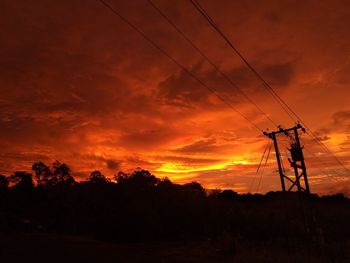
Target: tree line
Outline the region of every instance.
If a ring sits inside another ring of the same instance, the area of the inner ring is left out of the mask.
[[[251,240],[255,242],[270,240],[279,240],[283,243],[291,239],[300,240],[316,239],[323,243],[349,239],[350,234],[350,201],[341,194],[330,196],[306,195],[295,193],[270,192],[264,195],[258,194],[239,194],[231,190],[206,190],[199,183],[195,182],[180,185],[172,182],[167,178],[160,179],[146,170],[138,169],[131,173],[118,172],[111,181],[99,171],[94,171],[84,180],[79,182],[75,180],[68,165],[56,161],[50,166],[38,161],[32,165],[32,173],[18,171],[10,176],[0,175],[0,233],[37,232],[54,233],[87,236],[102,240],[116,242],[138,242],[164,240],[179,240],[184,241],[202,239],[215,239],[227,235],[236,239]]]

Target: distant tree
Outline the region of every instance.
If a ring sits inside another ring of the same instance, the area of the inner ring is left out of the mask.
[[[70,168],[64,163],[58,162],[60,161],[56,161],[52,164],[52,168],[51,168],[44,163],[43,162],[39,162],[35,163],[32,165],[32,169],[35,173],[35,177],[39,185],[42,185],[48,187],[54,186],[58,184],[62,184],[71,185],[75,183],[75,179],[71,176],[70,172]]]
[[[222,190],[220,189],[210,189],[212,190],[208,190],[208,197],[211,198],[219,198],[221,196],[222,192]]]
[[[52,173],[49,166],[48,166],[42,162],[37,162],[32,165],[32,169],[35,173],[35,177],[39,185],[45,185],[49,184],[49,183],[52,178]]]
[[[7,177],[3,175],[0,174],[0,190],[3,189],[7,189],[9,184],[9,181]]]
[[[141,169],[139,169],[135,171],[129,176],[128,180],[132,183],[139,186],[152,187],[158,184],[160,180],[149,172],[149,171]]]
[[[228,189],[224,190],[221,194],[221,197],[225,199],[234,199],[238,197],[239,196],[238,193],[230,189]]]
[[[121,171],[119,171],[117,175],[115,175],[113,179],[114,179],[114,181],[120,184],[127,180],[128,180],[129,176],[129,175]]]
[[[12,187],[14,188],[26,190],[34,188],[34,184],[32,178],[32,174],[26,172],[20,171],[16,171],[14,174],[9,177],[9,182],[13,185]]]
[[[202,185],[197,182],[193,182],[185,184],[182,186],[186,189],[200,193],[205,194],[205,190],[202,186]]]
[[[52,180],[54,185],[57,184],[64,184],[71,185],[75,184],[75,180],[74,179],[72,175],[71,177],[70,171],[71,171],[69,167],[64,163],[60,163],[59,161],[55,161],[53,164],[52,171]]]
[[[157,185],[158,187],[163,188],[168,187],[172,187],[173,185],[173,184],[169,178],[166,177],[160,180],[159,181]]]
[[[88,181],[92,183],[96,183],[100,184],[107,183],[108,181],[108,180],[101,172],[96,170],[96,171],[91,172],[90,177],[89,175]]]

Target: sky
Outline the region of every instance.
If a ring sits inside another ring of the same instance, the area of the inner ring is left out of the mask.
[[[197,181],[207,188],[233,189],[238,192],[264,192],[280,190],[280,184],[273,148],[265,165],[256,173],[262,154],[271,141],[262,135],[262,130],[276,130],[275,126],[229,83],[168,24],[146,0],[104,0],[108,3],[181,64],[186,70],[180,68],[97,0],[23,1],[1,0],[0,35],[0,173],[9,175],[17,170],[30,170],[33,163],[39,161],[49,164],[57,160],[69,164],[76,179],[84,180],[93,170],[100,170],[110,178],[119,171],[130,172],[138,168],[147,169],[159,177],[167,177],[178,183]],[[350,35],[348,31],[350,24],[350,6],[347,0],[305,1],[285,0],[249,1],[199,0],[201,4],[244,56],[273,88],[303,120],[320,141],[333,152],[345,167],[350,168]],[[188,0],[171,1],[153,0],[156,5],[259,107],[277,124],[287,128],[295,124],[233,51],[206,22]],[[350,195],[350,174],[329,154],[306,134],[301,135],[307,165],[311,191],[322,194],[343,192]],[[287,160],[287,138],[282,136],[279,141],[287,174],[293,173]],[[226,104],[191,76],[199,79],[226,100]]]

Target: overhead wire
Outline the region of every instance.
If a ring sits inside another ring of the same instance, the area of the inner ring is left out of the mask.
[[[255,69],[244,57],[231,41],[228,38],[214,21],[206,11],[196,0],[190,0],[192,4],[202,15],[213,28],[225,41],[241,59],[246,65],[253,73],[263,84],[263,85],[271,94],[275,99],[277,103],[281,106],[286,113],[292,120],[294,122],[296,122],[296,120],[291,113],[293,113],[293,111],[282,99],[268,83],[264,79]]]
[[[215,70],[217,72],[234,88],[239,91],[242,96],[249,102],[269,121],[276,126],[278,125],[277,123],[273,121],[273,119],[258,106],[242,89],[226,74],[200,49],[175,23],[151,0],[147,0],[147,1],[158,13],[165,21],[167,21],[169,25],[171,25],[174,29],[176,31],[192,46],[192,48],[196,50],[198,54],[200,54]]]
[[[149,37],[140,29],[134,24],[131,22],[114,8],[104,0],[96,0],[98,1],[107,8],[115,15],[117,16],[126,24],[139,34],[155,48],[159,51],[165,56],[169,59],[181,69],[185,72],[202,86],[204,87],[212,93],[220,100],[224,103],[230,108],[237,113],[248,122],[257,130],[261,133],[261,129],[253,122],[241,112],[238,110],[229,102],[212,88],[210,87],[184,66],[177,60],[173,57],[166,51],[154,41]]]
[[[305,147],[306,152],[311,155],[311,156],[315,158],[316,162],[317,162],[321,165],[325,165],[319,157],[314,154],[309,150],[306,148]],[[334,180],[339,181],[335,178],[337,177],[333,177],[328,173],[321,167],[317,167],[321,172],[322,173],[329,178],[336,179]],[[342,177],[342,176],[338,171],[334,170],[334,171],[337,176]]]
[[[257,177],[262,163],[265,156],[267,150],[270,144],[270,140],[266,145],[266,146],[263,153],[258,166],[254,176],[253,177],[253,178],[250,183],[248,190],[248,192],[251,192],[253,186],[255,182],[256,177]]]
[[[260,113],[264,115],[266,119],[267,119],[273,124],[277,127],[277,123],[273,121],[273,119],[266,114],[255,102],[251,100],[249,96],[235,83],[234,83],[232,79],[225,74],[194,42],[169,18],[152,0],[147,0],[147,1],[159,14],[162,17],[194,48],[219,74],[228,81],[230,85],[239,91],[247,100],[248,101],[255,106]],[[258,167],[258,172],[261,164],[261,160]],[[253,184],[255,180],[255,176],[251,183],[252,184]],[[266,148],[262,158],[263,158],[267,148]],[[250,184],[249,190],[251,188]],[[214,23],[212,20],[211,21]],[[285,171],[284,167],[283,168]]]
[[[269,84],[258,72],[248,61],[240,52],[230,40],[219,27],[207,12],[200,4],[198,1],[194,0],[189,0],[195,8],[205,19],[212,27],[225,41],[241,59],[246,65],[253,73],[262,83],[265,88],[269,91],[272,96],[276,101],[282,108],[286,113],[296,124],[298,119],[309,132],[311,137],[320,145],[322,146],[324,150],[334,158],[337,162],[346,172],[350,173],[350,171],[338,158],[324,143],[319,140],[315,134],[306,124],[301,118],[278,94]]]
[[[307,148],[304,149],[308,152],[306,153],[310,154],[313,157],[322,165],[326,165],[326,164],[334,166],[333,165],[335,164],[330,160],[329,160],[325,163],[325,161],[321,160],[321,158],[317,156],[317,155]],[[310,140],[312,141],[309,141],[309,143],[306,143],[304,140],[304,145],[306,146],[319,145],[314,140]],[[337,175],[342,176],[338,171],[337,174]],[[299,139],[302,140],[302,138]],[[309,148],[311,148],[310,146]],[[323,151],[322,153],[324,153]]]
[[[270,154],[272,146],[272,143],[270,143],[267,155],[266,156],[265,162],[263,168],[262,172],[261,172],[259,181],[257,189],[256,193],[257,191],[257,194],[260,190],[260,188],[262,180],[263,175],[268,161]]]
[[[248,122],[257,130],[260,132],[261,130],[258,126],[237,109],[214,89],[210,87],[187,68],[183,65],[149,37],[140,29],[130,21],[104,0],[97,0],[107,8],[115,15],[119,17],[122,21],[138,33],[148,42],[170,60],[191,77],[213,94],[230,108],[237,113]],[[246,64],[271,92],[272,96],[278,101],[282,108],[286,111],[293,121],[295,121],[291,113],[300,120],[313,136],[316,142],[320,143],[318,139],[299,117],[283,100],[249,63],[238,51],[231,42],[231,46]],[[240,89],[225,73],[221,71],[219,67],[194,44],[170,19],[166,19],[167,16],[162,15],[191,45],[204,59],[214,67],[216,71],[220,73],[230,84],[240,90]],[[201,6],[195,0],[190,0],[193,4],[197,3],[198,5],[198,9],[202,15],[206,17],[208,21],[213,27],[226,41],[230,42],[229,40],[217,26],[215,23]],[[242,91],[241,90],[242,95],[258,109],[268,120],[274,124],[276,124],[263,110]],[[349,171],[331,151],[321,141],[321,144],[329,153],[333,155],[339,164],[342,165],[345,170]],[[271,146],[270,144],[268,155],[265,161],[265,167],[271,150]],[[147,0],[152,6],[156,7],[151,0]],[[159,8],[160,14],[164,14]],[[259,186],[260,188],[260,181]]]
[[[346,167],[339,159],[324,143],[318,139],[316,135],[303,123],[304,125],[308,130],[306,133],[318,144],[329,154],[332,155],[332,156],[335,160],[344,170],[350,174],[350,172],[349,168]]]
[[[320,159],[317,155],[313,153],[307,148],[305,148],[306,151],[318,161],[321,165],[325,166],[326,164],[325,162]],[[340,173],[337,169],[334,169],[333,171],[336,175],[340,177],[344,177],[344,175]],[[309,142],[314,143],[315,143],[315,140],[313,140]],[[300,137],[301,142],[302,141],[302,137]],[[325,172],[323,171],[321,172],[325,174]],[[331,165],[335,165],[333,164],[328,164]],[[305,146],[305,141],[304,144]],[[321,167],[320,169],[322,169]],[[345,170],[346,172],[346,169]]]
[[[159,14],[162,17],[195,49],[223,78],[227,80],[230,85],[235,88],[252,104],[257,108],[260,113],[264,115],[266,119],[276,126],[278,126],[277,123],[272,120],[255,102],[250,99],[248,95],[235,84],[232,79],[225,74],[194,42],[168,17],[152,0],[147,0],[147,1]],[[256,176],[257,176],[267,149],[269,145],[267,145],[265,149],[259,164],[256,172]],[[255,177],[254,176],[249,187],[249,193],[251,188],[255,181]]]

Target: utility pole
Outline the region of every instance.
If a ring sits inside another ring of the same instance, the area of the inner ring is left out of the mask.
[[[300,144],[299,134],[299,130],[305,133],[305,129],[298,123],[293,127],[288,129],[284,129],[279,127],[278,131],[268,132],[263,132],[265,136],[266,136],[273,140],[281,183],[282,191],[284,192],[288,191],[289,192],[293,190],[295,186],[298,192],[303,192],[310,193],[310,191],[307,176],[306,166],[303,154],[303,148]],[[282,164],[281,156],[278,147],[278,143],[277,136],[275,136],[279,134],[283,134],[287,136],[291,140],[290,145],[291,146],[289,150],[292,157],[288,159],[292,168],[294,169],[295,179],[290,178],[286,175],[284,170]],[[291,184],[287,190],[286,186],[286,180]]]

